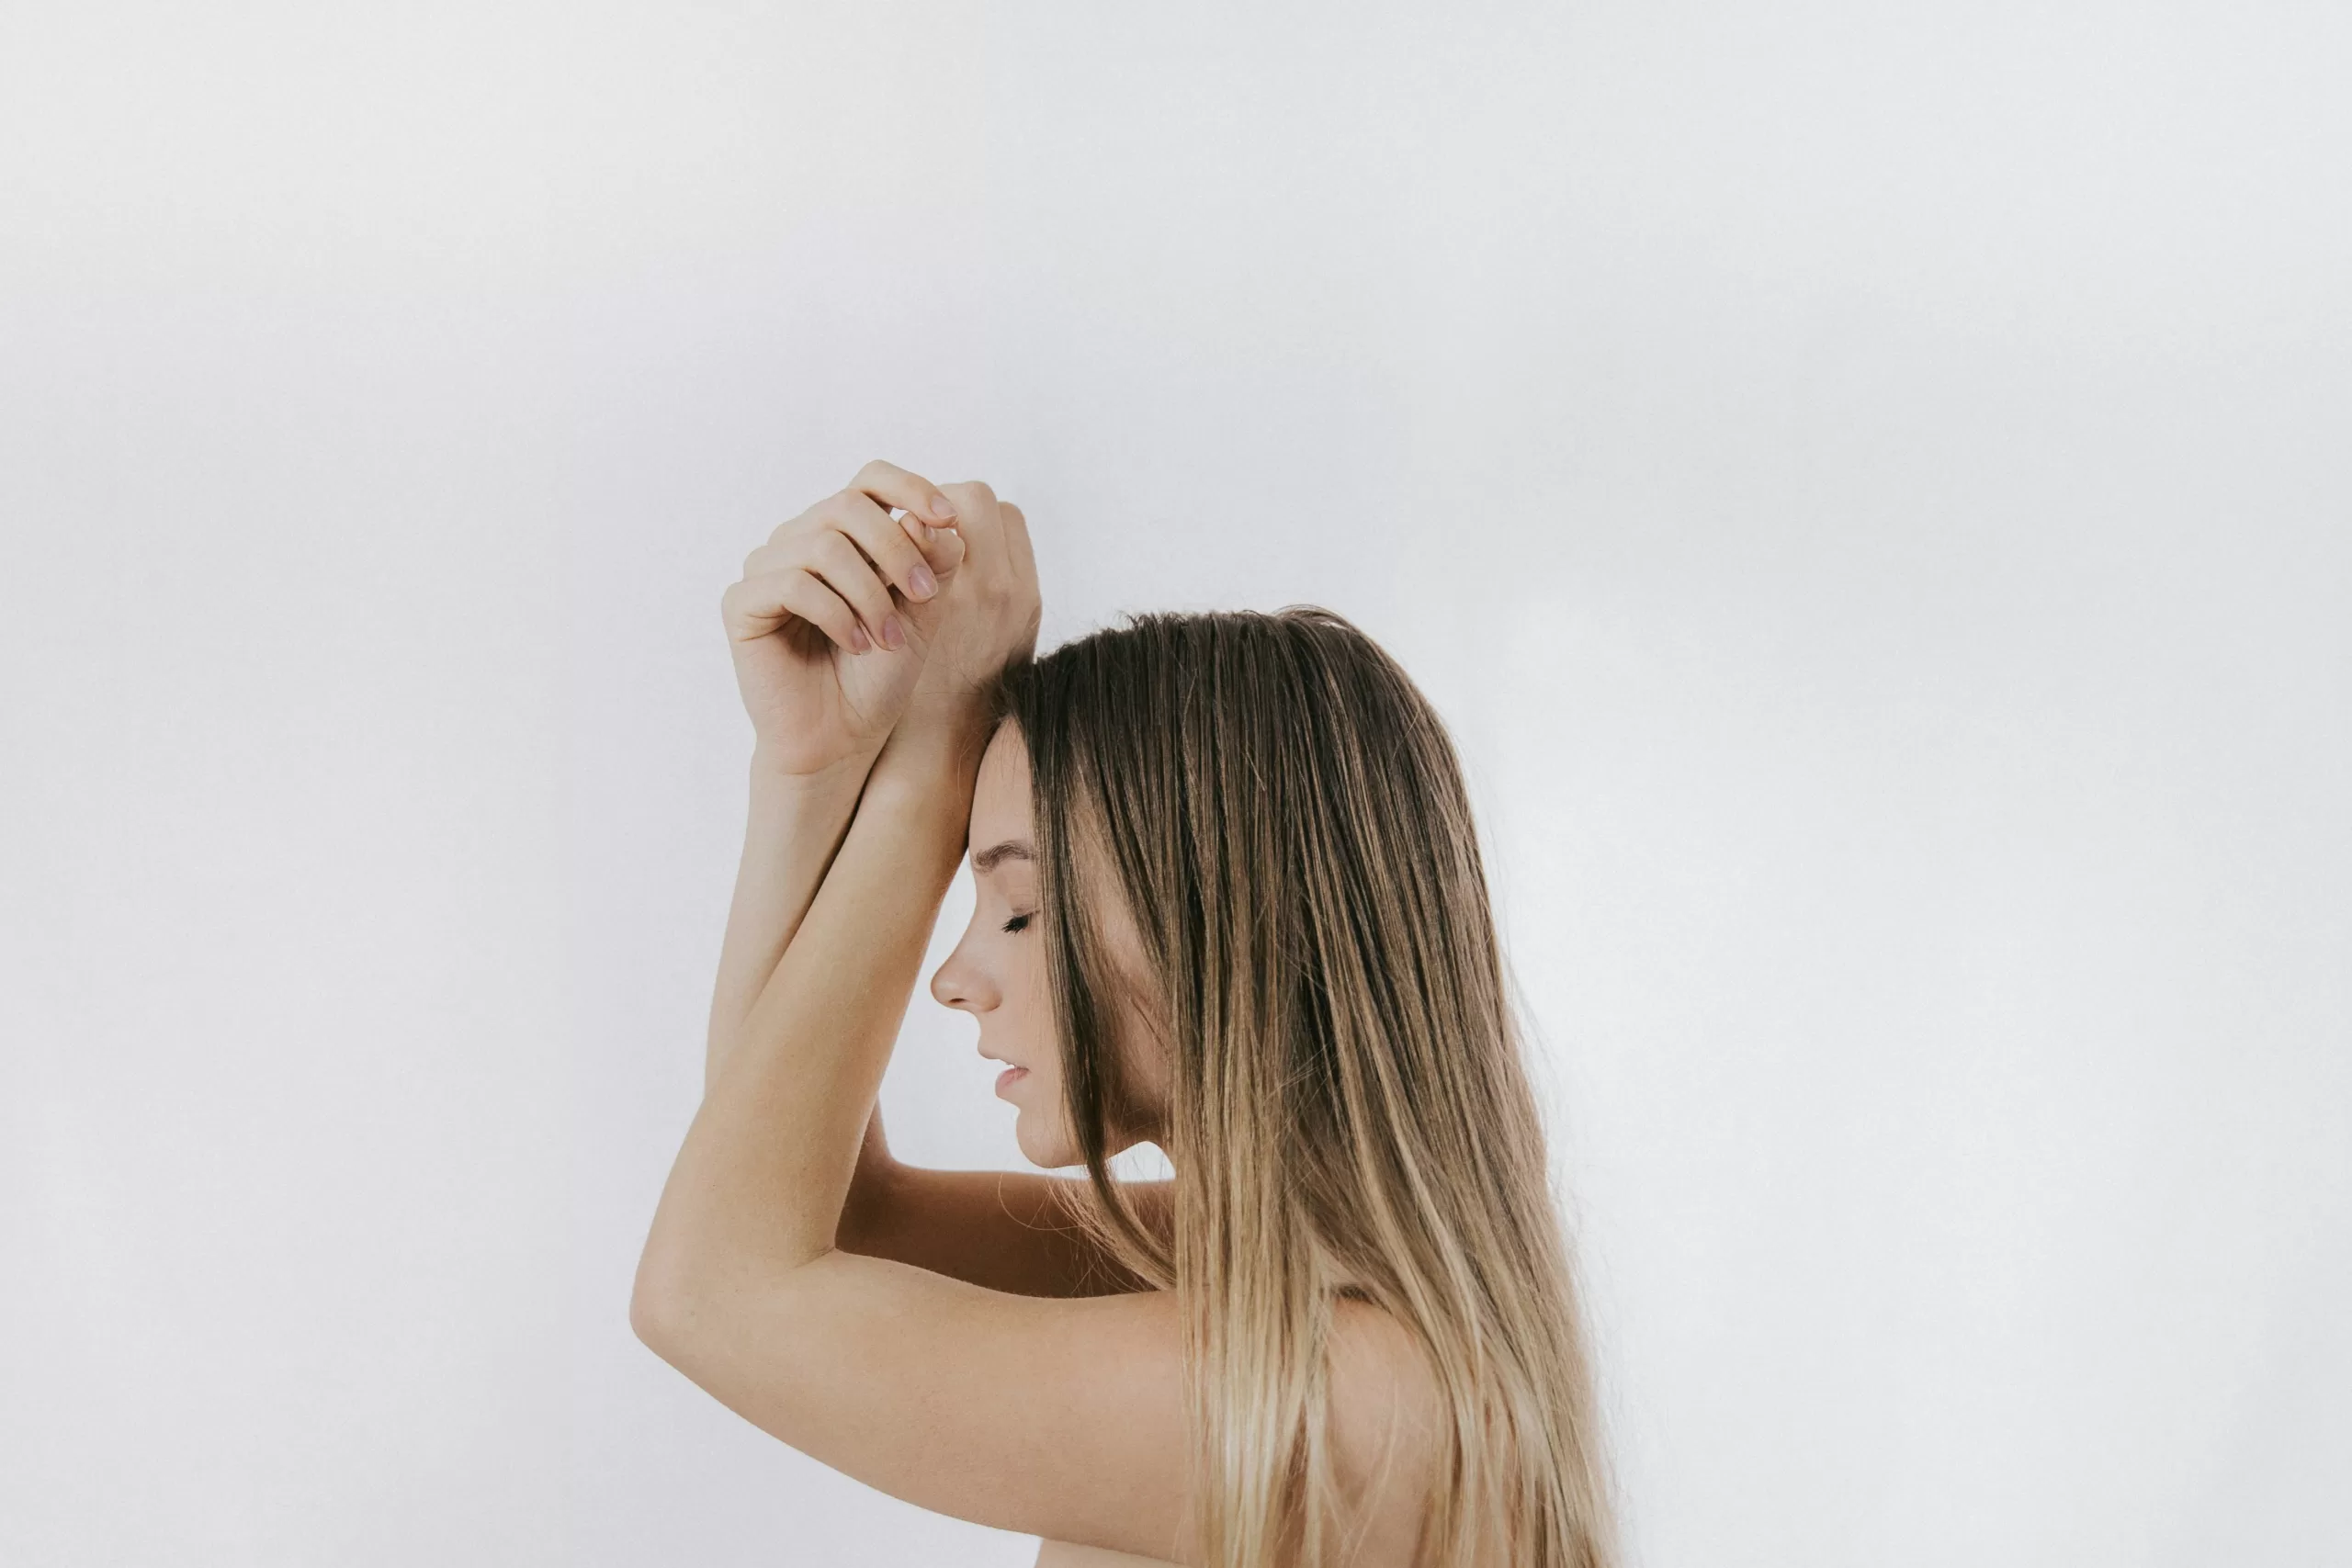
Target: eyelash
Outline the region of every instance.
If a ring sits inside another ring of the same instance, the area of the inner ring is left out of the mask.
[[[1025,928],[1032,916],[1024,913],[1013,917],[1006,921],[1001,929],[1008,933],[1017,933]]]

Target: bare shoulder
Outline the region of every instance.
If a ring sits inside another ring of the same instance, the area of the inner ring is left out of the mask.
[[[1335,1303],[1329,1355],[1330,1439],[1351,1528],[1365,1530],[1357,1562],[1405,1564],[1411,1560],[1443,1450],[1446,1412],[1441,1384],[1415,1335],[1385,1311],[1367,1302],[1343,1297]]]
[[[1342,1298],[1335,1303],[1329,1356],[1331,1433],[1347,1515],[1344,1528],[1359,1534],[1346,1558],[1360,1568],[1403,1568],[1414,1562],[1440,1456],[1443,1406],[1439,1384],[1414,1337],[1385,1312],[1366,1303]],[[1160,1568],[1170,1561],[1048,1539],[1043,1540],[1033,1568]],[[1172,1306],[1172,1297],[1162,1293],[1159,1304]]]

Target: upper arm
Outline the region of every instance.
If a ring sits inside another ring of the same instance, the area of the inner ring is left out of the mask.
[[[999,1529],[1170,1559],[1184,1559],[1186,1447],[1181,1321],[1170,1292],[1058,1299],[996,1292],[904,1263],[834,1250],[781,1277],[744,1276],[645,1301],[634,1314],[640,1334],[658,1353],[741,1416],[813,1458],[905,1501]]]
[[[638,1331],[669,1362],[752,1424],[831,1467],[905,1501],[994,1528],[1171,1561],[1191,1562],[1182,1323],[1174,1292],[1159,1291],[1071,1299],[998,1292],[908,1264],[835,1250],[781,1277],[749,1274],[647,1300]],[[1333,1448],[1347,1531],[1361,1534],[1366,1562],[1406,1562],[1413,1555],[1447,1416],[1433,1376],[1410,1335],[1376,1306],[1343,1299],[1335,1304],[1329,1363]]]

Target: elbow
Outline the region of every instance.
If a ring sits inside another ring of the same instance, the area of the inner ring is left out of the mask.
[[[749,1303],[761,1303],[764,1311],[787,1298],[784,1288],[797,1271],[712,1257],[706,1249],[666,1243],[657,1234],[641,1256],[633,1280],[628,1321],[635,1336],[662,1359],[684,1371],[707,1348],[731,1340],[743,1331],[742,1313]]]
[[[639,1341],[660,1355],[667,1336],[668,1307],[649,1285],[641,1271],[633,1288],[629,1303],[628,1320],[632,1331]]]
[[[629,1304],[629,1325],[639,1340],[665,1360],[674,1363],[684,1330],[695,1316],[692,1288],[686,1276],[674,1263],[663,1259],[650,1247],[636,1270]]]

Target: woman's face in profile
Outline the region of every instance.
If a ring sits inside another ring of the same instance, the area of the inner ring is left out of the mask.
[[[1043,944],[1031,810],[1031,775],[1026,750],[1017,726],[1001,724],[983,756],[977,778],[967,833],[977,894],[971,921],[960,942],[932,978],[931,991],[939,1003],[971,1012],[979,1024],[979,1054],[1008,1065],[995,1092],[1017,1107],[1016,1138],[1025,1158],[1041,1168],[1061,1168],[1083,1163],[1067,1112]],[[1141,942],[1117,899],[1098,900],[1095,911],[1119,972],[1133,977],[1142,974]],[[1164,1055],[1155,1048],[1129,1055],[1130,1079],[1156,1117],[1165,1107]],[[1116,1035],[1123,1043],[1150,1038],[1140,1009],[1130,997],[1124,1004]],[[1114,1134],[1110,1153],[1151,1134],[1142,1131],[1130,1137]],[[1081,882],[1099,887],[1091,866],[1083,866]]]

